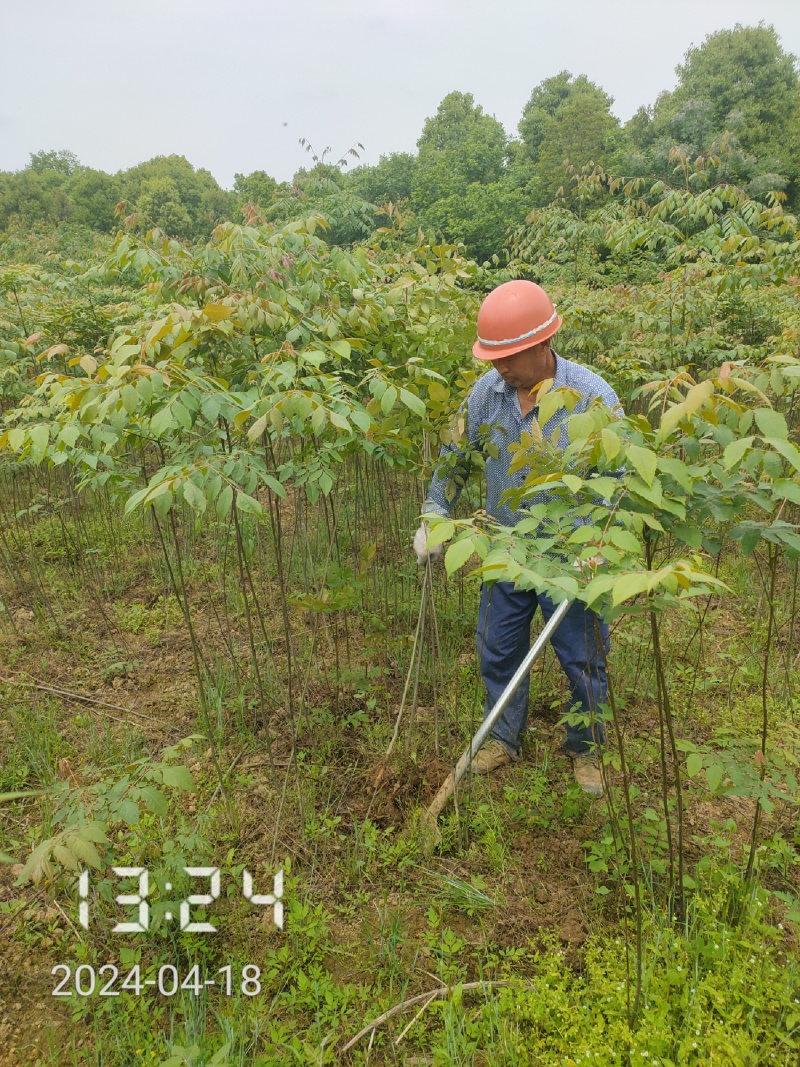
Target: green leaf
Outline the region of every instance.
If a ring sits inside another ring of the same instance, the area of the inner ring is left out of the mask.
[[[595,542],[602,537],[602,530],[594,526],[584,525],[576,528],[569,536],[568,541],[571,544],[584,544],[588,542]],[[525,525],[522,529],[518,528],[523,524],[519,524],[517,528],[519,533],[526,532],[529,530],[534,531],[539,527],[536,519],[522,520]]]
[[[693,752],[687,757],[686,764],[686,772],[689,778],[693,778],[702,770],[703,764],[703,755],[697,752]]]
[[[199,514],[205,513],[207,501],[204,493],[195,483],[187,479],[183,484],[183,493],[185,501],[193,510]]]
[[[219,520],[222,521],[226,518],[230,511],[233,498],[233,489],[230,485],[226,485],[220,493],[216,503],[216,513]]]
[[[788,479],[778,479],[773,484],[773,490],[775,495],[783,499],[787,499],[796,504],[800,504],[800,485],[795,481]]]
[[[676,537],[684,543],[695,549],[699,549],[702,545],[703,541],[703,537],[701,529],[694,527],[689,527],[681,525],[673,526],[673,531]]]
[[[474,547],[472,537],[468,537],[457,541],[449,546],[445,554],[445,567],[448,575],[452,574],[462,566],[474,553]]]
[[[102,869],[103,865],[101,858],[93,842],[89,840],[80,831],[71,836],[64,841],[65,846],[81,861],[88,864],[96,869]]]
[[[145,404],[149,404],[153,397],[153,386],[148,377],[142,376],[137,383],[135,387],[138,395]]]
[[[711,793],[716,792],[724,777],[724,770],[721,762],[715,761],[707,765],[706,770],[706,776],[708,788]]]
[[[747,555],[751,554],[755,549],[761,539],[762,533],[761,527],[752,526],[745,529],[740,539],[741,548],[743,553]]]
[[[150,811],[159,816],[165,816],[168,811],[168,805],[167,800],[162,791],[153,786],[144,786],[139,790],[142,800]]]
[[[285,500],[287,497],[286,489],[276,478],[271,475],[261,472],[260,477],[261,481],[276,495],[280,498]]]
[[[333,409],[329,409],[327,414],[332,425],[341,430],[349,433],[352,429],[347,418]]]
[[[316,436],[320,433],[327,420],[327,413],[325,408],[321,404],[314,409],[311,418],[311,427],[312,431]]]
[[[725,468],[729,470],[739,464],[747,451],[751,446],[754,438],[752,436],[733,441],[727,445],[723,453],[723,461]]]
[[[140,398],[136,388],[130,384],[126,384],[121,391],[121,398],[123,406],[128,414],[133,414],[137,409]]]
[[[74,853],[63,845],[58,844],[53,847],[52,854],[55,860],[71,870],[77,870],[80,866],[79,860]]]
[[[607,595],[613,588],[617,581],[616,575],[603,574],[599,574],[592,579],[586,588],[583,597],[588,606],[594,604],[596,600]]]
[[[636,555],[640,555],[642,550],[641,545],[637,537],[629,531],[617,527],[613,527],[608,530],[606,535],[607,539],[611,544],[615,545],[624,551]]]
[[[152,500],[152,505],[155,512],[159,518],[164,518],[169,512],[173,503],[173,495],[170,490],[166,490]]]
[[[129,827],[135,825],[139,820],[140,815],[139,806],[133,800],[125,799],[119,803],[116,809],[116,813],[119,819],[126,823]]]
[[[658,458],[654,452],[636,445],[628,445],[626,457],[648,487],[652,486],[656,474]]]
[[[33,426],[28,432],[29,439],[31,442],[31,450],[30,454],[31,458],[35,463],[39,463],[44,457],[49,441],[49,426],[43,423]]]
[[[87,823],[82,827],[80,832],[82,837],[88,840],[98,843],[108,843],[108,837],[106,833],[107,825],[97,819]]]
[[[263,515],[263,511],[262,506],[258,500],[240,491],[236,493],[236,506],[238,510],[245,514],[251,514],[259,517]]]
[[[645,513],[640,515],[642,522],[652,529],[656,530],[659,532],[665,532],[664,528],[660,521],[653,516]]]
[[[8,442],[12,450],[16,452],[20,451],[24,445],[25,437],[25,428],[18,426],[8,431]]]
[[[182,765],[172,766],[166,765],[162,765],[162,780],[164,785],[183,790],[192,792],[196,790],[194,780],[188,768]]]
[[[577,494],[582,487],[584,483],[582,479],[570,474],[562,474],[562,480],[564,484],[573,494]]]
[[[397,389],[393,386],[389,386],[385,391],[381,399],[380,407],[384,415],[388,415],[393,407],[398,395]]]
[[[790,442],[785,440],[770,438],[765,441],[792,465],[795,470],[800,471],[800,449]]]
[[[600,476],[592,478],[585,483],[587,488],[592,492],[603,499],[610,499],[620,489],[620,482],[612,477]]]
[[[421,418],[425,418],[426,410],[425,404],[422,399],[408,390],[401,388],[399,392],[400,400],[406,407]]]
[[[58,435],[59,442],[62,442],[68,447],[72,449],[81,435],[80,427],[75,424],[68,424],[63,427]]]
[[[181,401],[176,399],[171,406],[172,414],[183,430],[190,430],[192,426],[192,417],[190,413]]]
[[[572,442],[588,437],[593,431],[595,427],[595,421],[593,416],[590,412],[585,412],[570,416],[567,424],[569,440]]]
[[[165,405],[150,419],[150,432],[156,437],[162,436],[174,423],[172,412],[169,405]]]
[[[673,478],[687,493],[691,493],[693,487],[693,483],[690,471],[686,464],[680,460],[673,457],[668,457],[660,456],[658,459],[658,467],[660,471],[667,474]]]
[[[368,412],[360,408],[354,408],[350,413],[350,419],[362,432],[367,433],[372,425],[372,419]]]
[[[634,476],[629,479],[627,483],[629,491],[655,506],[657,508],[662,508],[664,501],[663,496],[663,492],[660,479],[655,478],[651,486],[648,486],[643,479]]]
[[[37,846],[29,856],[14,884],[21,885],[29,881],[37,884],[44,878],[49,877],[52,873],[52,865],[49,858],[57,839],[51,838],[43,841]]]
[[[784,440],[788,439],[788,428],[785,417],[782,413],[770,408],[757,408],[754,413],[756,424],[764,437],[773,438]]]
[[[208,1062],[208,1067],[227,1067],[230,1061],[229,1056],[231,1047],[231,1043],[226,1043],[219,1048]]]

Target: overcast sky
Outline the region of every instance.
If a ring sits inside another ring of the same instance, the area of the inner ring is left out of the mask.
[[[532,88],[563,69],[590,77],[614,98],[613,111],[623,120],[676,84],[675,68],[688,48],[716,30],[764,22],[775,26],[785,50],[800,56],[800,0],[390,0],[0,0],[0,171],[24,168],[30,153],[44,149],[70,149],[87,165],[113,172],[160,154],[182,153],[197,167],[207,167],[224,187],[231,187],[234,173],[263,169],[281,181],[310,161],[297,141],[304,136],[319,153],[329,144],[335,160],[358,140],[365,146],[362,162],[372,163],[391,151],[414,151],[423,123],[449,91],[468,92],[513,135]]]

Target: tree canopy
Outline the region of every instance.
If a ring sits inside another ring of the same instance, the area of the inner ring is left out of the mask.
[[[192,242],[207,237],[220,220],[241,221],[247,208],[275,222],[317,213],[327,221],[326,241],[345,245],[386,224],[382,204],[403,205],[391,224],[409,233],[421,227],[432,239],[466,243],[468,253],[481,261],[504,255],[510,236],[530,214],[558,200],[561,207],[587,206],[588,185],[577,177],[593,167],[620,177],[671,182],[676,178],[673,154],[677,147],[691,158],[715,156],[714,180],[735,184],[762,201],[772,192],[785,193],[790,209],[800,209],[800,81],[795,57],[785,51],[773,26],[734,26],[690,47],[676,69],[678,85],[642,106],[623,127],[612,111],[613,98],[585,75],[564,70],[535,84],[522,110],[515,137],[468,92],[450,91],[424,123],[414,152],[391,152],[373,165],[343,171],[348,154],[360,158],[354,148],[336,163],[313,156],[311,169],[299,169],[291,182],[278,183],[265,169],[235,174],[232,192],[222,189],[211,174],[179,155],[159,156],[113,175],[85,166],[67,148],[32,152],[28,166],[14,173],[0,172],[0,228],[76,224],[107,233],[121,224],[116,208],[122,202],[127,225],[144,229],[155,227],[174,238]],[[596,207],[610,191],[602,182],[593,185],[592,204]]]

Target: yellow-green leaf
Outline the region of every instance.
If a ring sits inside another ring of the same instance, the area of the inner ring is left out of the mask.
[[[445,567],[448,574],[452,574],[457,570],[473,555],[474,551],[473,542],[471,536],[457,541],[449,546],[445,554]]]
[[[635,469],[647,486],[652,486],[655,477],[657,466],[657,457],[655,453],[649,450],[632,444],[628,446],[626,455],[627,459]]]
[[[646,591],[648,587],[649,572],[643,571],[624,575],[616,579],[612,593],[612,602],[615,607],[626,600]]]
[[[247,432],[248,438],[253,441],[262,436],[267,424],[268,416],[265,414],[259,417],[249,428]]]
[[[455,525],[451,522],[445,521],[434,524],[429,531],[427,541],[427,546],[432,547],[449,540],[454,536],[455,530]]]
[[[544,426],[555,413],[566,406],[563,391],[559,389],[548,391],[538,404],[538,420],[541,426]]]
[[[601,440],[604,454],[608,461],[612,461],[619,452],[621,447],[621,443],[619,437],[613,432],[607,428],[603,428],[601,432]]]
[[[205,316],[215,322],[223,321],[229,318],[235,313],[235,309],[231,307],[216,303],[206,304],[203,310]]]

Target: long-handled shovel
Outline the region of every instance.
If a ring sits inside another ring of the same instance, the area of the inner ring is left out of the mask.
[[[438,843],[441,839],[437,824],[438,817],[477,753],[482,746],[523,680],[529,672],[533,664],[541,654],[547,642],[566,614],[572,602],[566,599],[559,604],[531,647],[526,656],[459,759],[454,769],[442,785],[429,807],[422,812],[422,825],[433,839],[432,844]]]

